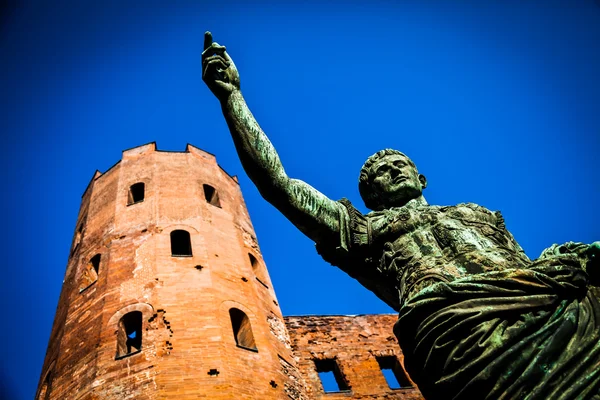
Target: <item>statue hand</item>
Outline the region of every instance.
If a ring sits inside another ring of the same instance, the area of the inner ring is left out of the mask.
[[[240,88],[240,81],[239,74],[232,60],[226,52],[226,48],[212,41],[212,34],[206,31],[204,42],[204,50],[202,54],[202,79],[217,98],[221,101],[225,101],[231,93]]]

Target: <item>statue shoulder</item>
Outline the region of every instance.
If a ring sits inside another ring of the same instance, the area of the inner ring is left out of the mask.
[[[350,246],[355,246],[367,245],[369,241],[368,234],[369,228],[369,223],[368,221],[371,213],[365,215],[356,208],[352,204],[348,199],[344,198],[338,201],[347,211],[348,220],[347,225],[350,242]]]
[[[468,202],[469,203],[460,203],[454,206],[443,206],[440,211],[445,213],[452,217],[460,219],[478,219],[482,218],[489,222],[503,221],[503,217],[499,211],[492,211],[487,208],[477,204]]]
[[[490,210],[485,207],[478,204],[469,202],[464,202],[466,203],[460,203],[454,206],[449,206],[456,209],[465,210],[469,210],[481,212],[489,214],[493,214],[496,213]]]

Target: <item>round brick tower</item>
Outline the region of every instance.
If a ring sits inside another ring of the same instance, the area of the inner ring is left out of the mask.
[[[83,196],[64,282],[36,396],[40,399],[275,399],[304,397],[304,388],[293,358],[286,329],[237,181],[218,166],[214,156],[188,144],[185,152],[158,152],[154,143],[123,151],[123,159],[103,174],[96,172]]]

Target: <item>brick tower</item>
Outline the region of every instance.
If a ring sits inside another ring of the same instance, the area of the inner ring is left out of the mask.
[[[158,152],[154,143],[123,151],[122,160],[104,173],[97,172],[84,192],[62,290],[35,399],[263,399],[304,398],[305,387],[294,361],[287,332],[237,181],[218,166],[214,156],[188,144],[185,152]]]

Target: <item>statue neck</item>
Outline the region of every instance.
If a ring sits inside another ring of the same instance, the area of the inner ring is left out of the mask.
[[[403,204],[398,204],[392,205],[379,209],[380,211],[385,209],[398,208],[403,208],[405,207],[410,208],[416,208],[422,206],[427,206],[428,204],[423,195],[420,195],[419,197],[412,199],[407,202]]]
[[[407,202],[403,207],[407,207],[412,208],[422,206],[427,206],[428,204],[426,200],[423,195],[420,195],[420,196]]]

